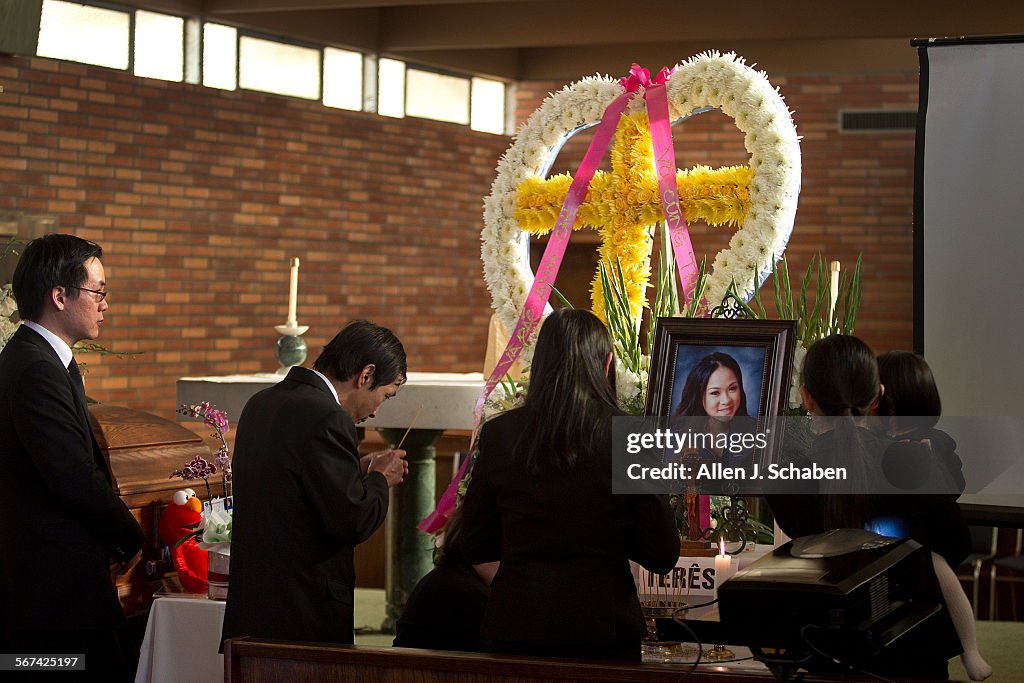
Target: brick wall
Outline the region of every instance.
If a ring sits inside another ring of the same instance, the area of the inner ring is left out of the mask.
[[[274,326],[286,318],[289,256],[302,257],[299,314],[312,357],[346,319],[364,316],[393,328],[406,344],[412,370],[468,372],[480,369],[490,305],[479,263],[480,200],[488,193],[495,164],[509,140],[442,123],[329,109],[315,102],[142,79],[120,72],[51,60],[2,57],[0,73],[0,212],[54,215],[59,229],[99,241],[105,249],[112,308],[101,341],[113,348],[145,352],[133,359],[89,358],[89,393],[102,400],[171,417],[177,376],[273,371]],[[865,76],[772,76],[792,107],[803,142],[803,189],[789,253],[792,275],[798,280],[810,256],[818,252],[851,266],[862,250],[865,258],[864,297],[858,332],[878,351],[911,346],[911,235],[914,133],[838,134],[839,109],[916,108],[917,73]],[[679,165],[743,163],[747,158],[739,133],[725,115],[709,112],[675,129]],[[545,94],[562,84],[528,82],[517,85],[517,119],[523,122]],[[716,253],[729,234],[693,225],[697,253]],[[556,166],[570,170],[582,144],[570,145]]]
[[[912,213],[914,162],[914,131],[842,134],[838,132],[839,110],[892,109],[917,110],[918,73],[914,72],[860,76],[816,75],[771,75],[793,112],[801,142],[803,170],[802,186],[797,217],[787,253],[792,280],[800,282],[810,258],[817,252],[852,269],[859,253],[864,253],[863,300],[856,331],[877,351],[912,347]],[[744,163],[748,160],[741,135],[730,118],[719,112],[708,112],[674,127],[677,164],[688,167],[698,163],[715,166]],[[523,122],[548,93],[560,89],[565,84],[550,82],[525,82],[517,85],[517,117]],[[708,262],[727,243],[731,232],[697,223],[691,226],[697,255],[708,254]],[[575,163],[582,155],[583,144],[568,144],[565,152]],[[773,288],[769,279],[762,291],[770,311]]]
[[[508,139],[442,123],[330,109],[318,103],[248,92],[232,92],[138,78],[122,72],[51,60],[1,57],[0,76],[0,212],[54,215],[58,229],[98,241],[104,248],[111,304],[101,341],[113,349],[145,352],[129,360],[88,356],[87,386],[96,399],[172,417],[177,376],[274,371],[274,326],[286,320],[290,256],[301,257],[298,319],[312,329],[305,335],[312,359],[346,319],[363,316],[392,328],[405,343],[412,371],[479,371],[484,352],[490,307],[478,255],[481,205]]]

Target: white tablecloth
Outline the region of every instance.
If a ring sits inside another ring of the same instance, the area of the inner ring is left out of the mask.
[[[153,602],[141,650],[139,666],[134,683],[223,683],[224,677],[223,655],[218,654],[226,602],[203,599],[181,598],[158,598]]]

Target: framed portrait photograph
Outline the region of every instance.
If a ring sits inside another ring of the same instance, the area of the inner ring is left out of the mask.
[[[782,320],[748,320],[669,318],[657,318],[652,354],[645,414],[651,416],[678,417],[765,417],[783,414],[788,397],[797,322]]]
[[[729,552],[738,552],[750,541],[771,542],[771,516],[761,497],[760,471],[774,459],[781,445],[784,420],[770,418],[783,415],[788,404],[797,321],[765,320],[696,319],[671,317],[656,320],[645,414],[675,432],[678,446],[665,452],[663,462],[678,462],[683,469],[689,468],[688,483],[674,497],[674,507],[683,536],[682,545],[688,554],[698,554],[715,537],[731,543]]]

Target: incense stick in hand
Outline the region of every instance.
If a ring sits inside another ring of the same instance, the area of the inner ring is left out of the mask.
[[[418,408],[405,432],[397,445],[394,450],[400,450],[406,438],[413,427],[422,410],[422,405],[418,407]]]

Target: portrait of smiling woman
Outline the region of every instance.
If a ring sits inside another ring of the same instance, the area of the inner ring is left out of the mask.
[[[761,377],[765,350],[754,347],[704,347],[681,347],[676,358],[676,378],[672,393],[674,407],[671,414],[675,416],[703,417],[707,416],[724,418],[754,416],[760,415]]]
[[[673,412],[673,416],[706,416],[726,418],[748,415],[746,396],[743,385],[741,368],[733,357],[721,352],[713,352],[700,360],[688,373],[683,387],[681,399]]]

